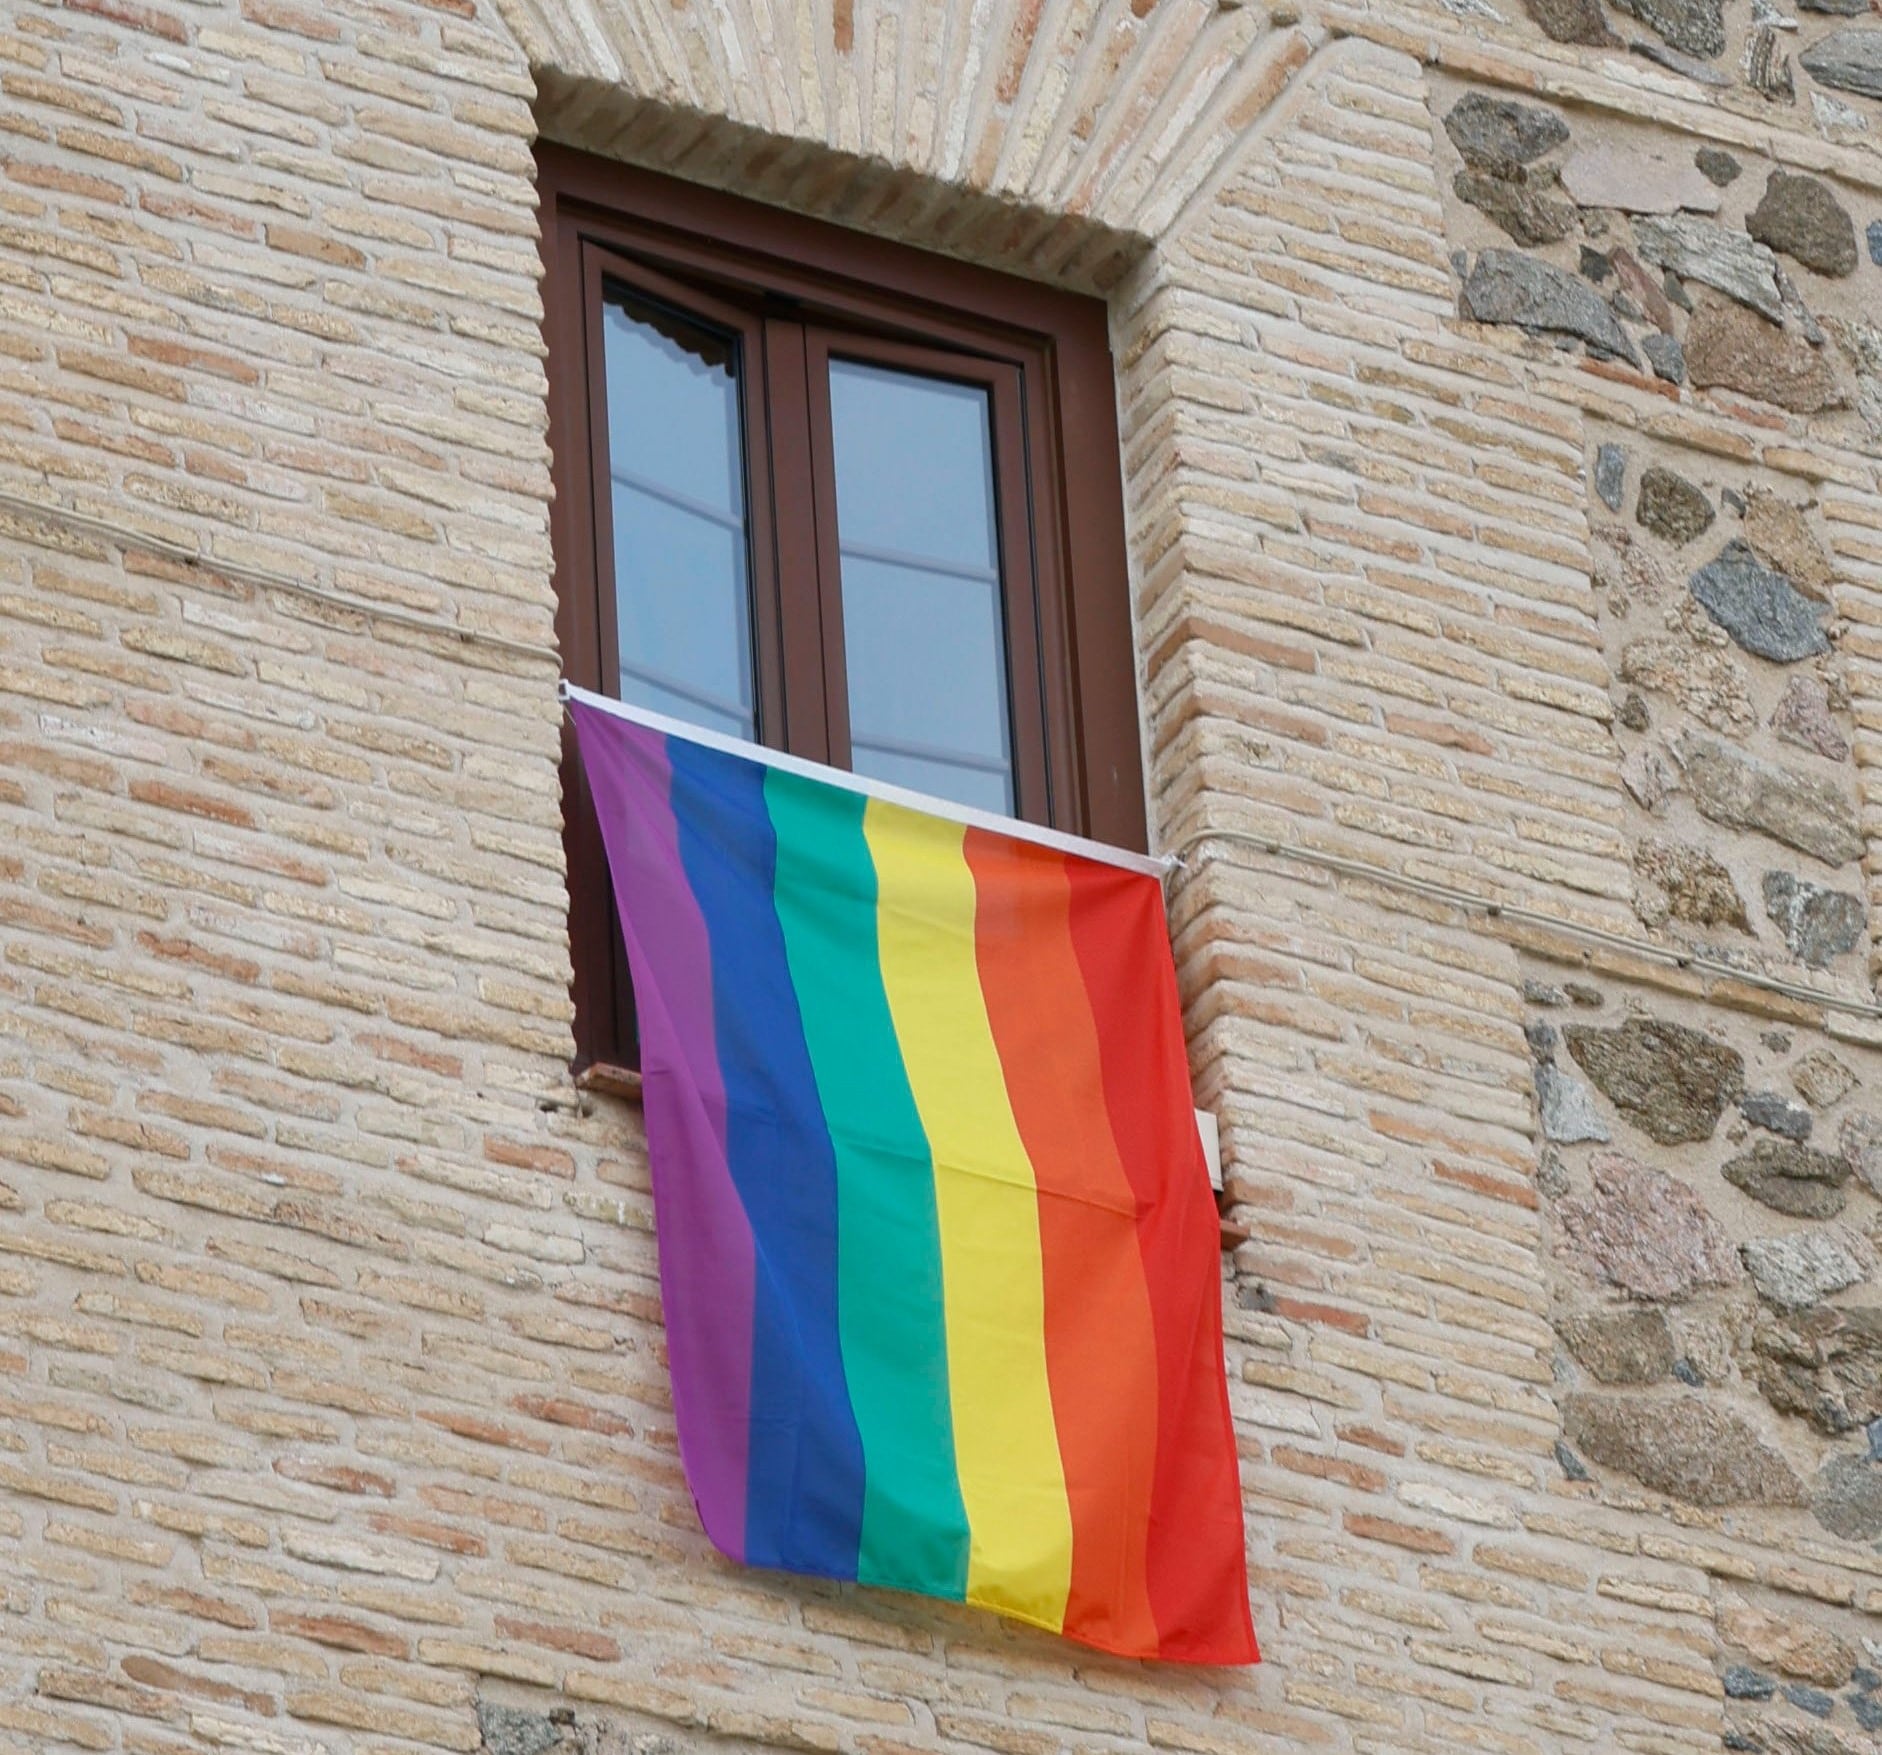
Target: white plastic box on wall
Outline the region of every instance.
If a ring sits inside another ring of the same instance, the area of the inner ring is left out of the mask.
[[[1211,1188],[1219,1195],[1223,1187],[1219,1125],[1216,1118],[1209,1112],[1197,1108],[1195,1116],[1207,1163]]]

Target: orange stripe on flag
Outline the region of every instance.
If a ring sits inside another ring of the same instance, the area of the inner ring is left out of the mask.
[[[1111,1127],[1097,1027],[1071,934],[1071,889],[1063,854],[969,829],[964,850],[976,883],[975,939],[980,978],[1015,1120],[1034,1171],[1039,1198],[1047,1370],[1072,1522],[1072,1568],[1063,1632],[1117,1653],[1155,1657],[1161,1644],[1147,1584],[1149,1524],[1156,1470],[1158,1373],[1152,1310],[1137,1229],[1136,1198]]]

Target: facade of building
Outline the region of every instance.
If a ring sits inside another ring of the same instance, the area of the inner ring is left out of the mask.
[[[3,0],[0,64],[0,1748],[39,1751],[996,1751],[1865,1751],[1882,1727],[1882,1021],[1873,986],[1882,804],[1882,22],[1865,0],[1105,0],[230,0]],[[1116,386],[1115,502],[1151,846],[1185,850],[1168,892],[1198,1102],[1220,1120],[1229,1200],[1222,1283],[1261,1668],[1223,1673],[1120,1663],[962,1609],[730,1567],[700,1535],[671,1440],[640,1111],[622,1079],[577,1081],[556,679],[567,455],[550,460],[558,264],[538,217],[555,147],[1102,304]]]

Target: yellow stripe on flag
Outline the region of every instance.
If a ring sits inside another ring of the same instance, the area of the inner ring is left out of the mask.
[[[1047,1377],[1040,1228],[1033,1171],[1014,1120],[975,962],[975,883],[963,853],[963,827],[872,799],[866,809],[865,834],[878,875],[880,958],[889,1005],[915,1101],[934,1156],[951,1401],[958,1474],[971,1532],[966,1600],[1058,1631],[1070,1587],[1072,1529]]]

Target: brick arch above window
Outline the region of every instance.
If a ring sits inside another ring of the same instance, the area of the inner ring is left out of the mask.
[[[891,9],[843,1],[795,8],[733,0],[714,8],[712,33],[671,0],[498,0],[499,10],[529,58],[544,137],[625,160],[670,165],[690,179],[867,225],[876,232],[951,250],[1047,277],[1059,285],[1106,290],[1242,147],[1252,126],[1313,52],[1316,34],[1297,25],[1273,27],[1264,8],[1122,2],[1095,13],[1083,0],[1045,0],[1006,16],[953,0],[906,0]]]

